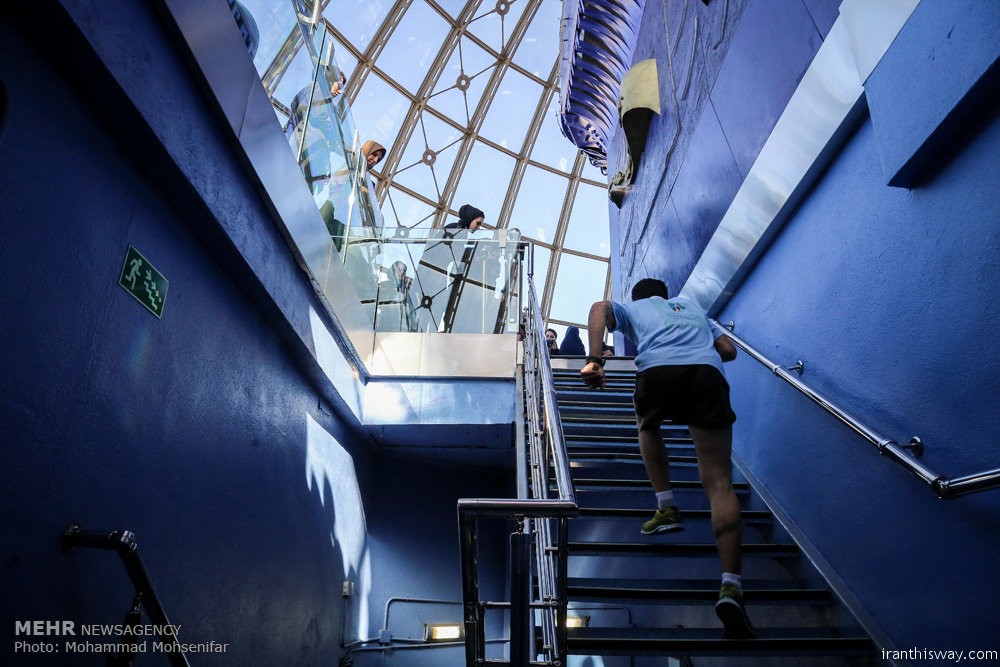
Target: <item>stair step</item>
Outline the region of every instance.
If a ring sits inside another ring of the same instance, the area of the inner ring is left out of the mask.
[[[637,443],[620,443],[595,441],[591,443],[585,442],[574,442],[567,445],[567,451],[570,460],[594,458],[612,461],[622,461],[641,460],[641,455]],[[696,452],[692,442],[680,438],[668,443],[668,456],[696,459]]]
[[[636,508],[649,492],[649,482],[642,473],[632,398],[635,386],[634,372],[607,373],[606,388],[595,390],[583,385],[575,368],[554,371],[558,406],[579,501],[584,504],[569,533],[567,590],[571,609],[629,609],[628,624],[660,627],[589,627],[568,629],[568,651],[573,655],[696,656],[719,656],[725,664],[747,658],[766,665],[772,655],[795,661],[801,656],[822,656],[853,663],[859,655],[871,660],[876,649],[860,627],[834,627],[843,614],[834,592],[819,578],[802,573],[811,565],[787,537],[772,539],[776,524],[769,510],[741,510],[741,521],[745,527],[741,552],[744,558],[745,596],[750,605],[761,608],[757,640],[724,640],[712,606],[718,595],[717,565],[718,552],[712,536],[709,509],[682,509],[688,530],[678,534],[639,536],[637,523],[652,517],[652,507]],[[696,451],[686,425],[665,423],[660,431],[668,450],[673,487],[681,493],[681,506],[708,507],[701,483],[695,479]],[[748,504],[753,491],[742,479],[733,484],[743,506]],[[617,618],[596,612],[590,616],[600,626],[616,624]]]
[[[553,369],[553,377],[555,381],[570,381],[581,382],[581,378],[580,373],[581,368],[569,369]],[[605,370],[605,378],[611,380],[619,380],[634,381],[636,374],[634,371],[615,370],[609,370],[606,365]]]
[[[576,417],[588,416],[593,417],[614,417],[629,416],[635,418],[634,406],[631,402],[603,403],[588,401],[567,401],[558,403],[560,412],[563,417],[569,416]]]
[[[716,628],[611,628],[587,627],[567,629],[568,652],[578,655],[645,655],[658,654],[674,656],[712,655],[751,656],[808,655],[853,655],[870,654],[873,650],[872,641],[854,629],[822,628],[757,628],[758,639],[749,640],[727,640],[721,638],[721,630]]]
[[[633,370],[613,370],[605,367],[605,376],[609,378],[624,378],[633,379],[637,373]],[[553,369],[553,378],[573,378],[579,380],[579,369]]]
[[[632,392],[615,392],[599,390],[590,390],[585,388],[577,389],[572,390],[562,389],[556,391],[557,405],[591,404],[598,404],[619,406],[626,405],[632,406]]]
[[[576,488],[587,487],[645,488],[649,488],[650,484],[649,479],[624,479],[602,478],[582,478],[573,480]],[[671,488],[676,489],[701,489],[703,484],[699,481],[685,480],[671,480]],[[732,486],[737,493],[749,492],[751,486],[745,482],[733,482]],[[554,485],[554,480],[550,480],[550,487]]]
[[[659,581],[646,579],[640,580],[619,580],[580,578],[570,578],[568,582],[568,593],[571,600],[588,601],[635,601],[680,604],[702,602],[716,602],[719,594],[719,580],[683,580]],[[832,592],[826,588],[808,588],[792,586],[787,582],[765,585],[761,582],[749,582],[744,589],[744,597],[747,603],[757,606],[794,603],[805,604],[830,604],[833,600]]]
[[[588,396],[581,398],[568,398],[561,400],[557,400],[560,407],[569,407],[592,408],[596,409],[601,408],[622,408],[633,409],[634,405],[631,399],[616,402],[605,400],[588,400]]]
[[[596,460],[602,460],[610,462],[630,462],[632,461],[641,462],[642,459],[641,454],[632,447],[632,451],[621,451],[613,449],[605,449],[595,448],[591,449],[585,448],[569,451],[571,461]],[[668,462],[673,463],[678,463],[693,464],[697,463],[697,457],[693,455],[668,455]]]
[[[571,382],[565,381],[555,381],[554,386],[558,395],[564,392],[571,397],[589,396],[594,397],[605,396],[611,394],[631,398],[634,391],[634,384],[628,384],[620,383],[608,384],[603,388],[592,388],[587,386],[580,381]]]
[[[637,435],[630,436],[624,433],[606,434],[573,433],[565,435],[567,446],[577,446],[588,443],[625,445],[633,449],[639,444]],[[663,436],[664,444],[684,444],[693,445],[692,439],[688,436],[682,436],[678,434],[677,427],[672,427],[671,430],[675,435]]]
[[[653,510],[648,508],[618,508],[596,507],[582,507],[580,511],[580,518],[602,518],[609,519],[630,518],[628,519],[639,518],[647,519],[651,517]],[[741,515],[742,520],[758,522],[772,520],[772,514],[766,510],[742,510]],[[682,514],[683,520],[706,520],[711,518],[710,510],[704,509],[683,509]]]
[[[588,417],[581,419],[580,416],[574,416],[570,415],[569,425],[576,426],[581,423],[596,427],[600,427],[617,432],[619,431],[628,434],[634,434],[638,432],[634,418],[627,421],[611,420],[606,425],[599,419]],[[667,429],[683,430],[685,433],[689,433],[687,427],[668,425]],[[563,419],[565,429],[567,420]]]
[[[561,415],[561,420],[564,425],[568,423],[575,424],[615,425],[624,424],[635,429],[636,420],[634,412],[618,415],[598,415],[568,414],[564,412]]]
[[[651,541],[647,542],[574,542],[568,542],[569,555],[624,555],[649,556],[676,556],[680,557],[703,556],[717,556],[718,552],[715,543],[692,543]],[[745,556],[791,557],[800,554],[796,544],[778,543],[744,543],[741,548],[741,553]],[[667,536],[658,536],[650,539],[659,539]]]
[[[554,382],[554,387],[557,393],[564,392],[580,392],[589,394],[606,393],[624,394],[631,398],[634,393],[635,387],[634,383],[614,382],[607,382],[604,388],[598,389],[588,387],[578,380],[571,382],[562,382],[558,381]]]

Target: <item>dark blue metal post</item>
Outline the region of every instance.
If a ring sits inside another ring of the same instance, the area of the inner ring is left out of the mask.
[[[531,647],[530,616],[531,575],[530,561],[531,549],[531,537],[521,531],[510,535],[510,665],[515,666],[526,666],[530,664]]]

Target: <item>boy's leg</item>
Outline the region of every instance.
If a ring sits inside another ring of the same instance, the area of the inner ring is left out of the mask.
[[[741,524],[739,503],[732,486],[732,465],[731,461],[732,439],[732,427],[710,428],[690,426],[689,430],[694,441],[698,462],[699,473],[711,507],[711,521],[724,572],[739,574],[741,570],[740,548],[741,542]]]
[[[697,452],[699,471],[711,505],[712,524],[724,574],[719,599],[715,606],[715,611],[724,625],[723,638],[736,639],[753,639],[756,635],[745,608],[739,577],[741,570],[740,550],[741,546],[741,527],[739,503],[732,486],[731,442],[733,429],[729,426],[724,428],[689,427]]]
[[[655,493],[670,490],[668,459],[658,424],[654,428],[639,429],[638,436],[641,456],[649,479]]]
[[[645,467],[653,489],[657,496],[657,509],[653,517],[642,524],[641,533],[647,535],[678,531],[684,529],[680,514],[673,500],[673,495],[670,489],[668,460],[658,424],[654,429],[647,428],[639,430],[640,449]]]

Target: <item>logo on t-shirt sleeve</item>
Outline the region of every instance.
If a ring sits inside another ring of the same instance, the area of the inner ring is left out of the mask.
[[[687,308],[682,304],[674,302],[667,303],[674,312],[681,312]]]

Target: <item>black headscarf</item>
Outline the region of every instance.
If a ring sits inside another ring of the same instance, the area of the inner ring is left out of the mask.
[[[586,354],[585,348],[580,336],[579,328],[575,326],[569,326],[567,329],[559,349],[559,355],[565,355],[582,356]]]
[[[469,204],[464,204],[459,210],[459,227],[465,229],[469,228],[473,220],[480,217],[484,217],[484,212]]]

